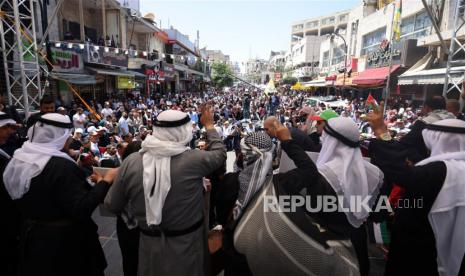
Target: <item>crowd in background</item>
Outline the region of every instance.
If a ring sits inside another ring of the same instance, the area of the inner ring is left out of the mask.
[[[311,136],[317,136],[317,115],[326,110],[333,110],[342,117],[350,117],[358,124],[362,139],[371,138],[372,132],[368,123],[363,119],[371,109],[364,98],[343,98],[339,96],[328,97],[333,101],[345,101],[344,105],[332,107],[323,103],[315,103],[304,93],[283,88],[277,93],[266,94],[256,89],[249,89],[245,87],[235,87],[226,91],[214,89],[203,93],[193,93],[158,95],[148,98],[141,96],[124,99],[110,99],[101,103],[96,101],[90,101],[90,105],[100,117],[99,119],[88,110],[76,104],[67,108],[60,106],[60,102],[46,96],[42,100],[39,115],[56,109],[59,113],[70,116],[76,130],[73,136],[74,141],[71,146],[72,154],[75,158],[91,166],[100,166],[117,167],[121,162],[121,155],[127,144],[136,141],[143,141],[147,135],[152,133],[153,123],[159,113],[167,109],[183,111],[189,114],[193,127],[193,138],[190,144],[190,148],[197,148],[205,143],[204,129],[200,122],[200,106],[205,103],[211,104],[214,109],[215,126],[229,151],[238,149],[240,140],[246,135],[263,128],[263,121],[269,116],[275,116],[283,124],[288,127],[298,128]],[[426,112],[419,106],[413,106],[412,101],[396,99],[391,102],[391,107],[387,110],[385,119],[392,136],[398,139],[408,133],[413,123]],[[464,118],[460,110],[459,102],[455,100],[448,100],[446,109],[460,119]]]
[[[333,97],[311,97],[301,92],[279,87],[278,92],[266,94],[261,91],[244,87],[235,87],[225,90],[212,90],[201,93],[190,93],[131,97],[123,100],[112,98],[103,102],[91,101],[89,110],[77,104],[66,108],[52,97],[44,96],[40,102],[40,111],[30,116],[15,136],[2,142],[5,160],[9,160],[12,154],[17,167],[22,162],[20,157],[22,150],[37,151],[29,140],[14,156],[13,151],[21,146],[21,138],[47,139],[47,131],[56,136],[60,141],[72,135],[72,140],[55,151],[54,155],[73,159],[91,184],[111,184],[117,173],[110,173],[108,177],[99,176],[94,167],[114,168],[128,166],[120,174],[116,185],[140,185],[141,177],[125,182],[120,177],[128,170],[138,171],[136,155],[129,161],[123,162],[131,153],[150,150],[152,146],[157,149],[152,152],[155,161],[161,152],[170,150],[170,158],[186,151],[184,140],[174,147],[169,140],[174,137],[171,127],[179,128],[177,136],[188,137],[187,143],[194,153],[186,156],[203,162],[187,165],[206,170],[202,176],[204,193],[210,195],[205,200],[205,224],[208,231],[218,225],[226,226],[240,217],[243,208],[251,198],[238,196],[242,191],[249,196],[249,189],[253,189],[257,179],[261,186],[275,164],[279,150],[285,151],[295,163],[301,161],[304,166],[291,174],[281,174],[281,182],[288,186],[308,184],[308,180],[319,181],[321,174],[303,151],[322,152],[318,167],[324,162],[334,171],[345,170],[357,176],[365,171],[363,166],[380,175],[371,182],[378,187],[383,183],[381,170],[388,172],[381,192],[393,197],[402,196],[408,197],[408,187],[403,187],[391,178],[404,169],[389,167],[395,165],[414,164],[428,157],[430,145],[423,138],[423,131],[432,125],[442,121],[453,125],[434,127],[430,131],[441,131],[462,134],[463,117],[458,101],[445,99],[439,96],[430,98],[421,106],[414,106],[412,102],[398,99],[390,100],[390,107],[383,113],[384,103],[379,104],[369,95],[369,99]],[[139,232],[152,235],[148,229],[134,227],[125,210],[117,210],[117,231],[123,258],[124,275],[136,275],[138,266]],[[326,132],[326,143],[334,138],[334,143],[348,152],[358,152],[359,145],[364,150],[362,139],[373,144],[370,150],[376,153],[374,160],[377,166],[365,164],[358,154],[343,154],[332,161],[339,152],[323,142]],[[361,274],[368,275],[369,267],[366,239],[350,237],[355,246]],[[236,151],[235,173],[225,174],[225,151]],[[5,127],[18,127],[10,119],[16,116],[14,108],[2,105],[1,109]],[[92,207],[102,201],[109,187],[88,193],[99,193],[99,198],[93,198]],[[348,162],[353,156],[363,167],[339,166],[339,162]],[[114,207],[118,200],[107,196],[106,205]],[[346,185],[357,186],[358,182],[350,177],[344,180]],[[421,181],[434,181],[442,185],[444,179],[425,179]],[[231,259],[240,261],[242,257],[233,252]],[[47,171],[47,167],[41,167],[42,173],[51,175],[53,171]],[[17,171],[10,169],[13,174],[23,181]],[[202,167],[204,163],[212,162],[209,168]],[[210,159],[201,156],[208,154],[216,157]],[[237,270],[235,275],[249,275]],[[116,187],[110,194],[118,196]],[[28,165],[31,171],[35,170],[35,165]],[[368,214],[359,221],[365,223]],[[445,168],[436,168],[441,174]],[[178,162],[180,167],[187,166],[182,162]],[[320,184],[326,187],[330,187],[328,183]],[[332,102],[344,103],[335,106]],[[55,163],[60,167],[67,164]],[[153,268],[149,263],[146,269]],[[389,164],[384,162],[397,160]],[[136,174],[129,174],[129,179]]]

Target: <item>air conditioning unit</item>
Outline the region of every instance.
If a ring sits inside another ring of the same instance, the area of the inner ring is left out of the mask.
[[[98,48],[97,50],[92,47],[90,50],[89,61],[89,62],[94,63],[100,63],[100,54]]]
[[[131,17],[141,17],[142,15],[140,12],[140,11],[132,9],[131,8],[129,12]]]

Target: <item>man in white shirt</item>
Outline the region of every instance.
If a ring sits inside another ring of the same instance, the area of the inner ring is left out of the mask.
[[[255,128],[252,122],[249,122],[246,128],[245,129],[247,134],[249,134],[255,132]]]
[[[105,119],[109,116],[112,116],[113,115],[113,111],[110,107],[110,106],[109,102],[105,102],[104,107],[101,112],[102,118],[106,118]]]
[[[84,129],[86,128],[84,126],[87,121],[87,117],[84,113],[82,108],[78,107],[80,108],[77,108],[77,113],[73,115],[73,124],[75,129],[79,128]]]
[[[214,126],[219,135],[222,140],[224,139],[223,133],[223,129],[221,125],[221,122],[219,122],[214,125],[216,126]]]
[[[147,107],[143,102],[141,98],[136,106],[137,109],[141,110],[145,110]]]
[[[120,136],[121,135],[125,135],[129,133],[129,126],[127,121],[128,117],[128,115],[127,113],[123,113],[121,117],[118,122],[118,127]]]

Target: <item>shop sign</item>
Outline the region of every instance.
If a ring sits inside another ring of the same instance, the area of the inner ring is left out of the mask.
[[[163,68],[164,73],[164,77],[168,78],[173,79],[175,74],[175,69],[173,65],[171,64],[164,63]]]
[[[135,78],[133,77],[122,76],[118,76],[117,79],[117,89],[133,89],[136,87],[135,82]]]
[[[52,47],[51,52],[53,60],[53,70],[57,72],[67,72],[71,73],[82,72],[84,67],[83,64],[83,59],[81,54],[76,52],[71,49],[71,50]]]
[[[349,77],[348,73],[344,74],[339,74],[337,75],[336,84],[338,86],[350,86],[354,84],[352,82],[354,78],[358,77],[359,73],[357,72],[352,72]],[[344,76],[345,74],[345,78]]]
[[[139,69],[144,65],[151,67],[158,66],[159,64],[159,62],[146,59],[142,58],[129,58],[128,63],[128,69]]]
[[[99,46],[99,48],[95,50],[94,46],[89,46],[89,50],[87,58],[87,62],[92,63],[107,65],[123,67],[128,67],[128,56],[121,51],[118,54],[112,51],[105,52],[104,48],[106,47]]]
[[[154,70],[150,69],[146,69],[146,71],[145,73],[147,76],[148,81],[154,82],[159,81],[164,81],[165,79],[165,73],[162,71]]]
[[[393,64],[400,64],[401,58],[401,51],[402,43],[396,43],[392,46],[387,40],[383,40],[379,48],[372,51],[367,54],[366,63],[366,68],[368,69],[373,68],[386,67],[390,65],[391,46],[393,47],[392,54]]]

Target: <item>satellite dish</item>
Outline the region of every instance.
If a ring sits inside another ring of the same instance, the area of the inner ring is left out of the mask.
[[[144,17],[144,18],[149,20],[153,22],[155,22],[155,14],[151,13],[147,13]]]

